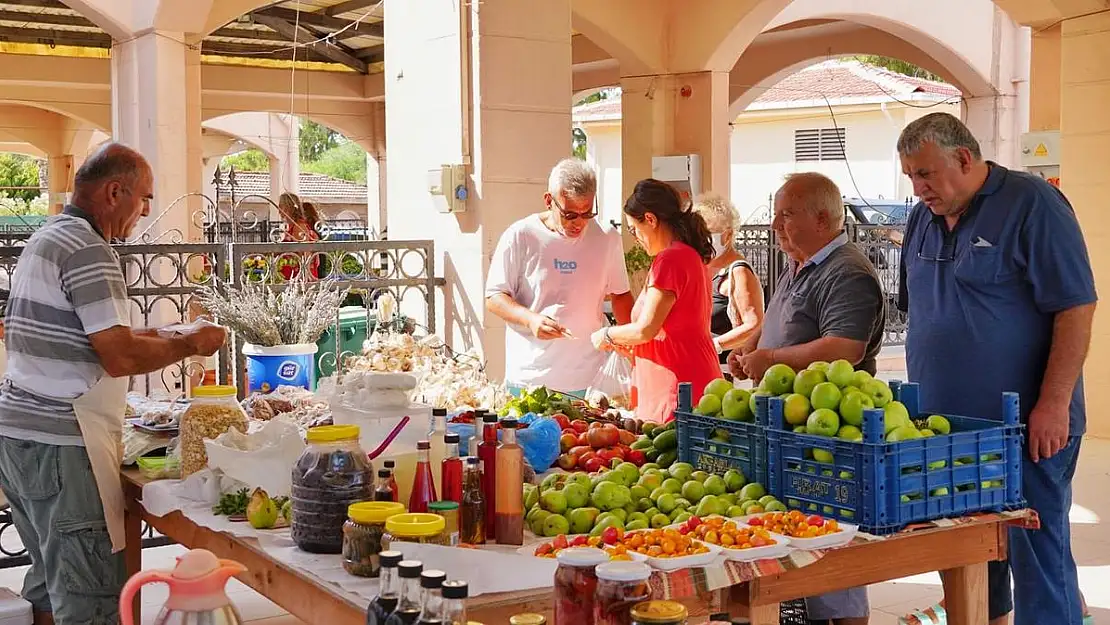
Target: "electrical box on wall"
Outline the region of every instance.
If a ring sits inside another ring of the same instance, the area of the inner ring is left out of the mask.
[[[460,213],[466,211],[466,201],[468,197],[466,166],[445,164],[428,172],[428,188],[434,204],[439,212],[446,213]]]
[[[1021,165],[1029,172],[1039,176],[1058,187],[1060,180],[1060,138],[1058,130],[1024,133],[1021,138]]]
[[[701,184],[700,157],[696,154],[676,156],[655,156],[652,160],[652,177],[670,184],[678,189],[684,200],[688,201],[701,192]]]

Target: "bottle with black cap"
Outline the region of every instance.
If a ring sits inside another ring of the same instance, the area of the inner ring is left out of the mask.
[[[437,473],[446,455],[446,444],[444,437],[447,432],[446,424],[447,416],[447,410],[442,408],[432,408],[432,416],[431,429],[429,432],[428,439],[431,443],[430,457],[431,465]]]
[[[403,554],[398,551],[384,551],[379,554],[380,569],[379,582],[379,594],[370,604],[367,611],[367,625],[383,625],[392,611],[396,608],[400,591],[400,581],[398,573],[398,565],[402,562]]]
[[[389,482],[392,493],[392,501],[396,502],[399,501],[399,488],[396,480],[395,469],[396,464],[394,460],[385,460],[384,463],[385,468],[389,470],[390,474]]]
[[[468,583],[461,580],[452,580],[443,583],[442,587],[443,605],[443,616],[442,621],[443,625],[468,625],[469,621],[467,617],[466,602],[468,595]]]
[[[473,411],[474,418],[473,421],[475,432],[469,440],[467,447],[467,456],[478,456],[478,446],[482,439],[481,430],[484,417],[489,411],[484,408],[478,408]]]
[[[378,478],[374,492],[374,501],[385,501],[389,502],[394,501],[394,492],[391,484],[392,474],[389,469],[384,468],[378,470],[377,474]]]
[[[442,586],[446,579],[446,573],[439,570],[426,570],[421,575],[420,581],[423,591],[422,608],[417,621],[417,625],[442,625],[443,603]]]
[[[400,590],[396,608],[390,613],[384,624],[388,625],[414,625],[421,611],[421,574],[424,567],[420,561],[412,560],[404,560],[399,563],[398,568],[400,583]]]

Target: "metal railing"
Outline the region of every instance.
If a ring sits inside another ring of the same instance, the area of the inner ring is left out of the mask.
[[[903,225],[863,225],[849,222],[846,228],[850,241],[862,250],[875,267],[885,299],[885,314],[884,345],[904,345],[908,317],[896,307],[898,288],[901,247],[894,240],[893,234],[902,232]],[[782,251],[770,226],[766,225],[743,225],[736,230],[736,249],[747,258],[764,287],[765,300],[769,301],[783,272],[787,266],[786,256]]]

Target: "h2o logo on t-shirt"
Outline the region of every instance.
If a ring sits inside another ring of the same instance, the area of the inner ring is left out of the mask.
[[[574,274],[577,268],[577,262],[572,260],[570,261],[562,261],[556,258],[554,261],[554,268],[562,274]]]
[[[297,362],[291,361],[284,361],[279,366],[277,374],[279,378],[289,381],[295,380],[297,378],[300,371],[300,366]]]

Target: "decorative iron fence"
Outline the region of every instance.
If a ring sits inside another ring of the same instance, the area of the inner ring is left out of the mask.
[[[861,248],[876,268],[886,302],[886,317],[884,345],[904,345],[907,317],[896,307],[901,253],[900,245],[902,225],[865,225],[849,222],[846,228],[850,241]],[[777,243],[773,230],[767,225],[744,225],[736,230],[736,248],[747,258],[764,287],[765,298],[769,300],[787,264],[786,257]]]

